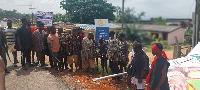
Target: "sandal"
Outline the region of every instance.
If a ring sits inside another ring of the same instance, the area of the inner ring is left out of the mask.
[[[43,69],[47,70],[48,68],[45,66],[41,68],[43,68]]]

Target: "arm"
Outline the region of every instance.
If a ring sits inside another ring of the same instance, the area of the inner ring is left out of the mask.
[[[129,54],[129,48],[130,48],[129,44],[127,44],[126,51],[126,56],[130,55]]]
[[[144,76],[145,72],[145,71],[149,69],[149,58],[148,57],[143,55],[141,58],[141,60],[143,60],[141,64],[142,64],[141,67],[142,65],[142,69],[140,77],[138,82],[141,83],[142,83],[142,80]]]
[[[167,64],[165,64],[162,70],[162,75],[159,83],[158,84],[157,88],[160,89],[160,88],[164,81],[166,76],[167,66]]]

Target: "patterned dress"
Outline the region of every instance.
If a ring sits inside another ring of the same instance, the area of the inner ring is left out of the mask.
[[[90,40],[86,37],[84,37],[82,43],[82,48],[81,53],[82,61],[84,61],[88,59],[92,59],[93,54],[91,54],[91,48],[93,44],[93,40],[92,39]]]
[[[34,43],[36,52],[42,51],[44,48],[44,37],[45,33],[42,29],[42,33],[41,34],[39,30],[35,30],[37,31],[34,31],[33,35],[34,39]]]
[[[109,60],[113,61],[115,53],[119,54],[116,56],[118,56],[116,60],[117,61],[119,61],[119,59],[121,55],[120,46],[120,42],[116,39],[112,39],[114,40],[108,40],[106,41],[108,49],[107,52],[107,56]]]

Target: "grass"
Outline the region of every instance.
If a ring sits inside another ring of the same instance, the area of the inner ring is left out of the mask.
[[[143,48],[144,51],[147,52],[151,52],[152,50],[152,45],[144,45]],[[170,45],[163,45],[164,50],[172,50],[174,47]],[[134,46],[130,45],[129,52],[132,52],[133,47]]]
[[[101,65],[100,61],[99,59],[98,66],[98,73],[97,70],[97,63],[95,63],[95,73],[99,74],[103,76],[104,76],[103,69]],[[111,68],[110,70],[108,63],[110,62],[107,63],[108,75],[111,75],[112,73]],[[106,72],[105,68],[104,71],[105,72]],[[107,61],[108,61],[108,60],[107,59]]]

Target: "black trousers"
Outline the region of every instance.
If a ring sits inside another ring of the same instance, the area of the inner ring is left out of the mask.
[[[116,62],[114,63],[113,61],[109,60],[109,67],[110,67],[113,74],[117,74],[120,73],[119,67],[118,66],[118,62]],[[119,76],[113,79],[116,79],[117,78],[118,81],[120,81],[120,76]]]
[[[21,58],[21,62],[22,66],[25,66],[25,59],[27,63],[31,64],[31,57],[30,59],[31,55],[30,56],[31,52],[31,49],[24,49],[26,50],[22,50],[21,53],[22,54]]]

